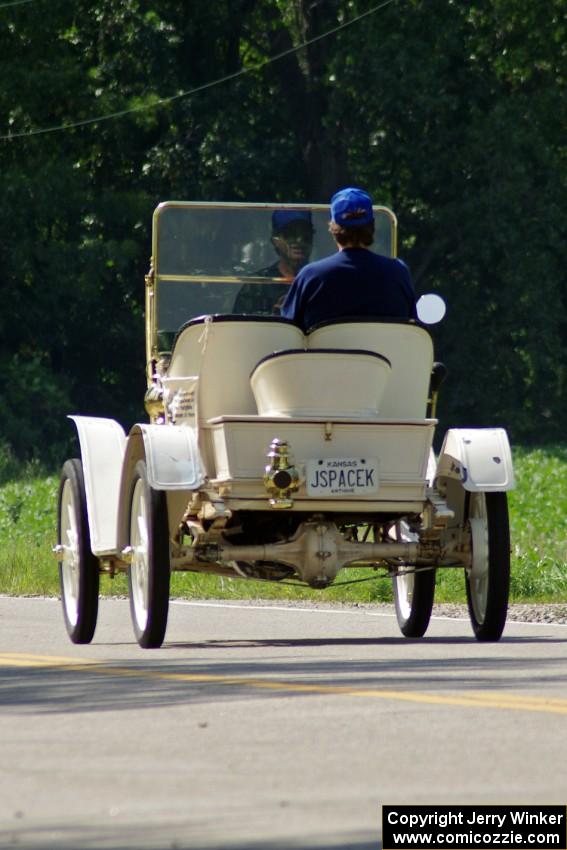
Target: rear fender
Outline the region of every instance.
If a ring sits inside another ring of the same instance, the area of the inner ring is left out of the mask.
[[[91,547],[93,554],[100,556],[116,551],[116,519],[118,511],[122,465],[126,441],[126,436],[122,427],[114,420],[102,418],[78,416],[69,416],[76,426],[79,437],[84,476]]]
[[[437,464],[436,487],[451,481],[459,482],[464,490],[470,492],[486,492],[507,491],[513,489],[515,484],[511,451],[506,431],[501,428],[479,428],[475,429],[451,429],[446,433]]]

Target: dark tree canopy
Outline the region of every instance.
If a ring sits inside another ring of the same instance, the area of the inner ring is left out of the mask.
[[[1,295],[0,348],[4,370],[0,438],[23,456],[61,457],[70,430],[64,415],[77,412],[117,417],[127,426],[144,415],[143,276],[149,262],[151,214],[160,199],[206,200],[327,201],[332,192],[349,182],[367,187],[377,201],[393,206],[400,220],[400,253],[412,267],[418,291],[439,291],[448,303],[448,319],[434,331],[438,355],[451,370],[439,407],[445,425],[505,425],[516,442],[562,439],[566,414],[567,294],[566,24],[564,0],[549,0],[544,12],[531,0],[400,0],[380,5],[358,0],[225,0],[217,3],[131,0],[64,3],[37,1],[0,10],[0,135],[0,160],[3,188],[0,216]],[[80,125],[58,132],[33,132],[69,124]],[[82,125],[83,121],[118,113],[116,117]]]

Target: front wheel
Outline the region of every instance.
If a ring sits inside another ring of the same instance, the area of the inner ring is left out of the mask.
[[[499,641],[506,622],[510,580],[510,540],[507,495],[501,492],[489,493],[478,492],[469,494],[467,512],[472,544],[472,566],[466,573],[466,588],[468,605],[471,622],[476,638],[480,641]]]
[[[140,460],[136,466],[131,492],[130,513],[130,534],[131,562],[129,568],[129,590],[131,615],[136,639],[142,648],[156,648],[162,645],[167,625],[170,581],[170,557],[166,492],[153,490],[148,483],[145,462]]]
[[[72,642],[78,644],[90,643],[94,635],[98,612],[99,578],[99,560],[92,554],[88,522],[84,480],[82,464],[78,458],[66,461],[62,469],[58,497],[58,544],[62,553],[59,569],[61,594],[64,618],[67,631]]]

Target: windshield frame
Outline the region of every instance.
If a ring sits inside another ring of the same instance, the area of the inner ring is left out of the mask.
[[[145,313],[146,359],[148,386],[153,382],[157,360],[167,351],[160,342],[157,323],[160,290],[163,283],[232,284],[250,282],[254,280],[249,274],[234,275],[182,274],[165,274],[160,271],[160,227],[164,214],[174,209],[195,210],[201,209],[209,213],[215,210],[246,211],[255,210],[265,212],[267,216],[278,210],[290,210],[316,213],[329,212],[329,204],[234,202],[206,202],[166,201],[159,204],[154,211],[152,222],[152,252],[149,272],[146,276],[146,309]],[[389,226],[390,256],[397,257],[397,220],[395,214],[386,206],[374,205],[373,209],[376,217]],[[273,282],[277,285],[279,279],[274,277]],[[269,278],[262,278],[263,282],[269,282]]]

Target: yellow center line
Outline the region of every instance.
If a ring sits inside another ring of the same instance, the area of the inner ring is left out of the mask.
[[[347,696],[356,698],[379,699],[445,706],[497,709],[558,714],[567,714],[567,699],[521,695],[500,691],[468,691],[460,693],[437,694],[414,691],[303,683],[292,680],[279,681],[273,679],[198,673],[177,673],[132,667],[114,666],[94,660],[57,656],[47,656],[22,653],[0,653],[0,666],[8,667],[46,669],[72,671],[84,671],[127,678],[137,678],[151,680],[243,687],[287,693],[326,694]]]

